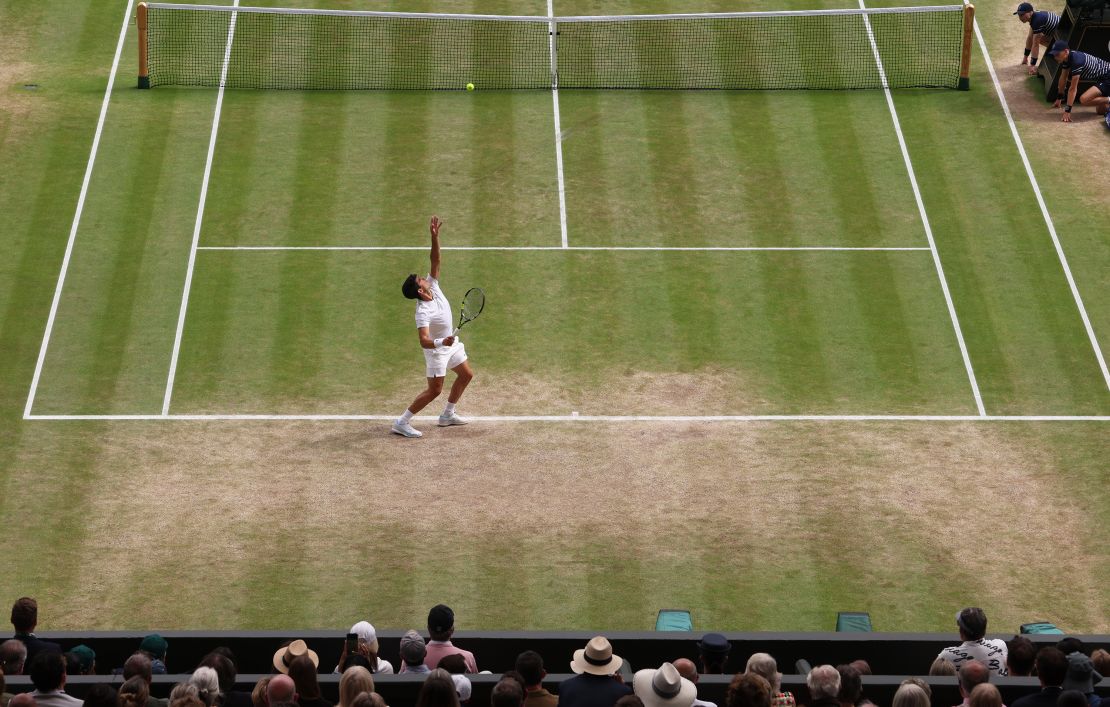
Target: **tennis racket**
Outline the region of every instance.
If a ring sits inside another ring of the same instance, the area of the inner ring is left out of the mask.
[[[480,288],[475,287],[469,289],[463,297],[459,322],[452,335],[456,336],[464,325],[478,317],[484,308],[485,302],[485,296],[484,291]]]

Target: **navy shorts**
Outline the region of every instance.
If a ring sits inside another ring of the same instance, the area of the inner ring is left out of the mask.
[[[1104,97],[1110,97],[1110,76],[1104,76],[1094,85],[1101,93]]]

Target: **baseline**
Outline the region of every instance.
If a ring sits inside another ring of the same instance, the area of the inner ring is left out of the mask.
[[[24,411],[24,417],[26,420],[31,413],[49,344],[73,250],[105,122],[110,100],[131,15],[134,0],[128,0],[108,80],[97,123],[91,148],[65,250],[33,376]]]
[[[1076,304],[1108,390],[1110,390],[1110,370],[1105,359],[1056,231],[1053,220],[1048,210],[1042,193],[1017,128],[982,34],[977,19],[974,23],[974,30],[990,76],[1024,167],[1063,270],[1071,292]]]
[[[679,422],[874,422],[1110,422],[1110,415],[844,415],[719,415],[697,416],[605,415],[513,415],[467,416],[470,420],[490,422],[609,422],[613,423],[646,422],[672,423]],[[26,419],[44,421],[335,421],[394,421],[397,415],[339,414],[176,414],[166,415],[139,414],[133,415],[32,415]],[[436,420],[436,416],[416,416],[417,421],[428,422]]]
[[[881,83],[893,123],[901,153],[908,173],[915,199],[939,278],[941,286],[972,390],[979,416],[985,416],[986,412],[946,278],[911,160],[888,83],[885,71],[868,16],[863,13],[862,17],[880,76]],[[866,10],[865,0],[859,0],[860,10]]]

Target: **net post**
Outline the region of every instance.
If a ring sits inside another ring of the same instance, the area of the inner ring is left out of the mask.
[[[138,84],[139,89],[150,89],[148,58],[148,8],[146,2],[140,2],[137,7],[137,18],[139,61]]]
[[[959,90],[969,90],[969,79],[972,37],[974,30],[974,24],[975,8],[973,4],[965,3],[963,14],[963,25],[962,46],[958,87]]]

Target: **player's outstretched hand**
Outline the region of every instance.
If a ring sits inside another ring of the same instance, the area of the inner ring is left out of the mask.
[[[433,216],[430,221],[430,233],[433,238],[437,238],[439,236],[439,232],[441,224],[441,222],[438,216]]]
[[[1029,63],[1029,56],[1024,56],[1021,62],[1022,65],[1025,65]]]
[[[1061,98],[1057,98],[1054,102],[1053,104],[1053,108],[1060,108],[1062,104],[1062,100]]]
[[[1065,111],[1062,118],[1062,122],[1067,123],[1071,123],[1072,121],[1070,112]]]
[[[1037,67],[1034,65],[1030,65],[1028,69],[1028,72],[1030,76],[1036,75],[1037,73]]]

